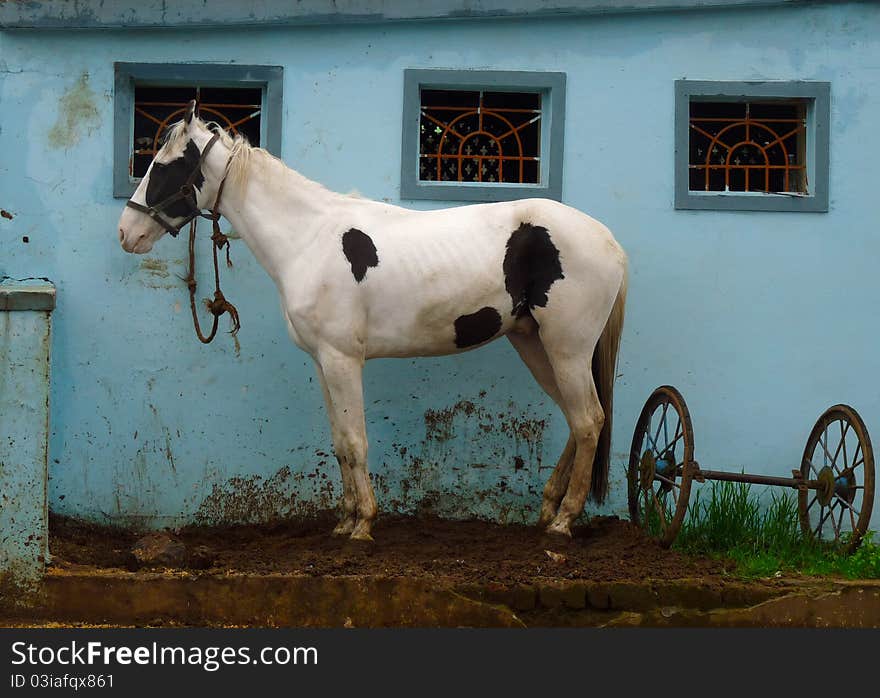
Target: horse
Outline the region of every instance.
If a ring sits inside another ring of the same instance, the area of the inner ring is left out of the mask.
[[[563,413],[570,431],[567,442],[545,486],[538,524],[551,534],[571,537],[571,526],[583,510],[588,494],[601,503],[607,492],[614,384],[627,290],[627,256],[608,228],[588,215],[553,200],[537,198],[418,211],[330,190],[285,165],[280,159],[198,116],[194,100],[173,126],[119,218],[119,240],[125,252],[146,254],[167,231],[175,235],[185,223],[211,208],[226,218],[277,286],[290,340],[312,357],[323,394],[342,482],[341,515],[332,533],[368,542],[378,509],[367,466],[367,440],[362,379],[365,361],[373,358],[447,355],[475,349],[505,335],[542,388]]]

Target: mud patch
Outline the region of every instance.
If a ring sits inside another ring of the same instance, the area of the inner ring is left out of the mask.
[[[118,527],[105,526],[49,513],[50,540],[49,545],[53,564],[66,561],[74,561],[78,564],[106,568],[124,568],[128,566],[131,547],[136,542],[138,535],[135,531]]]
[[[188,527],[178,531],[179,538],[188,548],[202,546],[214,561],[214,570],[258,574],[293,573],[311,576],[362,575],[438,580],[454,584],[478,583],[531,584],[537,579],[613,581],[678,579],[688,577],[719,577],[725,574],[725,565],[718,561],[689,557],[661,548],[630,522],[600,516],[584,526],[575,527],[572,542],[562,545],[547,538],[537,527],[516,525],[499,525],[481,521],[450,521],[432,517],[406,517],[380,518],[374,529],[375,543],[367,547],[329,536],[335,517],[328,511],[311,518],[260,526]],[[136,536],[110,528],[105,536],[102,528],[55,517],[50,521],[50,546],[56,567],[85,564],[110,567],[125,566],[125,556]],[[548,549],[565,559],[547,555]]]
[[[307,473],[293,473],[290,467],[284,466],[268,479],[257,476],[232,478],[221,484],[214,484],[211,492],[202,502],[195,516],[195,521],[202,525],[263,524],[294,518],[300,520],[332,507],[337,495],[324,466]]]

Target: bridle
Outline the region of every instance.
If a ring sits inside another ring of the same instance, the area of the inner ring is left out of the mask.
[[[205,213],[199,208],[195,193],[195,182],[210,151],[221,135],[216,131],[203,150],[197,163],[187,179],[177,192],[167,197],[156,205],[145,206],[128,199],[125,205],[146,214],[165,228],[173,237],[177,236],[185,224],[190,223],[189,240],[189,258],[188,275],[184,280],[189,289],[190,303],[194,327],[198,339],[203,343],[210,343],[216,336],[220,315],[229,312],[232,322],[231,334],[235,335],[240,328],[239,314],[235,306],[226,300],[220,288],[218,257],[218,250],[225,247],[227,266],[232,267],[229,250],[229,241],[227,236],[221,232],[219,224],[220,215],[218,209],[226,179],[225,174],[221,181],[213,206],[209,213]],[[213,316],[213,327],[206,337],[201,330],[196,309],[195,297],[197,284],[195,278],[195,259],[194,246],[197,222],[199,217],[205,218],[212,221],[213,233],[211,237],[212,245],[215,282],[214,300],[204,299],[206,306]],[[181,199],[190,205],[191,210],[188,216],[179,224],[175,226],[163,215],[168,207]]]
[[[145,206],[136,202],[131,199],[127,200],[126,205],[146,214],[165,228],[172,236],[176,237],[183,226],[199,216],[211,219],[216,211],[216,203],[211,215],[203,213],[198,206],[195,193],[195,182],[210,151],[219,138],[219,133],[214,133],[202,152],[198,161],[187,179],[180,189],[157,204],[152,206]],[[190,206],[191,212],[182,222],[175,226],[163,215],[167,208],[180,200],[184,201]],[[217,199],[219,202],[219,191]]]

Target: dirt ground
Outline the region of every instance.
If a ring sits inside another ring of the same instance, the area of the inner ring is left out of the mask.
[[[434,518],[382,517],[374,527],[375,542],[365,544],[329,536],[334,520],[329,514],[313,520],[272,525],[180,529],[169,534],[184,545],[186,552],[172,569],[254,573],[293,573],[314,576],[363,575],[439,579],[452,583],[486,582],[529,583],[539,579],[577,579],[603,581],[721,577],[726,573],[725,565],[718,561],[687,556],[661,548],[628,521],[599,516],[586,525],[575,528],[572,541],[565,543],[546,537],[537,527],[493,524],[481,521],[451,521]],[[52,516],[50,520],[50,548],[55,568],[82,566],[133,569],[141,567],[131,552],[139,534]]]

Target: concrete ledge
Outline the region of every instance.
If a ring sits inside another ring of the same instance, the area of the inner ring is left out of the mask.
[[[708,582],[698,579],[605,583],[584,580],[507,586],[498,584],[449,586],[438,580],[352,576],[312,577],[289,575],[266,575],[163,573],[132,573],[119,570],[81,570],[51,569],[36,594],[25,601],[0,594],[0,617],[8,623],[127,625],[354,627],[690,626],[715,627],[880,627],[880,581],[847,582],[839,581]]]
[[[331,3],[326,0],[266,0],[260,3],[215,2],[211,3],[168,3],[164,0],[122,0],[106,3],[102,0],[43,0],[39,2],[12,1],[0,3],[0,29],[26,29],[153,28],[303,25],[405,21],[602,15],[623,12],[700,10],[715,8],[780,6],[813,3],[818,0],[566,0],[443,0],[339,0]]]
[[[3,276],[0,280],[0,311],[50,311],[55,308],[56,292],[54,284],[46,279],[25,279],[19,280]]]

